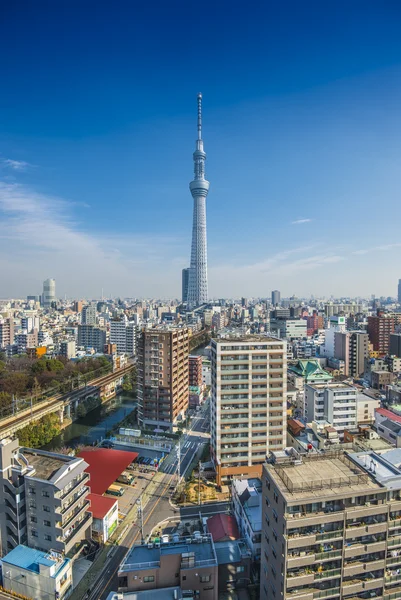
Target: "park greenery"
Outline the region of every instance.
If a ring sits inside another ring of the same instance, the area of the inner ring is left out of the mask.
[[[81,386],[92,379],[111,371],[112,366],[106,357],[87,358],[76,361],[70,361],[63,357],[32,359],[22,354],[7,360],[3,353],[0,357],[0,416],[10,413],[13,407],[17,407],[26,402],[36,402],[43,397],[61,393],[66,393]]]

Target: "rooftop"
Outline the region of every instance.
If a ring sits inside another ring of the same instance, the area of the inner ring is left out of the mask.
[[[178,587],[173,587],[156,589],[146,590],[135,592],[126,592],[124,593],[110,592],[106,600],[176,600],[181,600],[183,597],[181,588],[177,586]]]
[[[378,414],[391,420],[400,424],[401,424],[401,417],[397,415],[393,412],[389,410],[383,408],[379,408],[375,410],[375,414]]]
[[[102,448],[89,448],[80,452],[79,457],[84,459],[89,464],[85,470],[90,474],[90,485],[92,493],[101,495],[106,492],[108,488],[112,485],[121,474],[135,459],[139,453]]]
[[[223,513],[219,513],[208,518],[207,523],[207,527],[209,532],[212,536],[214,542],[222,540],[237,540],[240,536],[236,520],[234,516],[228,515]]]
[[[18,545],[17,547],[10,551],[7,555],[2,558],[2,562],[24,569],[35,572],[39,575],[40,565],[51,567],[55,565],[55,570],[51,577],[55,578],[60,570],[64,568],[71,560],[67,558],[64,558],[61,554],[50,551],[51,552],[45,552],[22,545]]]
[[[111,510],[115,504],[119,504],[117,498],[108,496],[104,496],[97,494],[91,493],[86,497],[90,502],[90,511],[92,512],[93,518],[98,519],[103,519],[107,514]]]
[[[142,570],[146,568],[156,568],[160,567],[160,562],[165,555],[180,554],[182,562],[181,568],[185,568],[207,566],[213,566],[217,564],[213,541],[211,535],[203,535],[199,540],[193,537],[181,538],[177,541],[159,544],[147,544],[133,545],[120,567],[120,572],[138,570]]]
[[[48,480],[52,479],[59,469],[63,467],[68,463],[72,462],[74,459],[73,457],[44,452],[38,450],[23,448],[21,451],[28,461],[30,466],[34,467],[35,472],[33,476],[44,480]]]
[[[373,481],[366,471],[356,465],[345,455],[342,450],[320,454],[316,453],[303,456],[301,460],[299,455],[280,463],[266,465],[267,470],[274,475],[275,483],[279,488],[284,497],[289,501],[311,498],[322,498],[322,496],[339,496],[343,497],[348,494],[360,495],[365,492],[371,493],[380,486]]]
[[[224,541],[215,543],[215,547],[217,559],[218,564],[231,564],[235,563],[240,562],[242,558],[246,558],[251,556],[250,550],[248,548],[245,542],[238,540],[231,541]]]
[[[283,340],[271,336],[255,335],[249,334],[243,335],[234,334],[230,335],[225,335],[225,337],[214,338],[211,340],[217,344],[232,342],[250,343],[255,342],[259,344],[269,342],[273,342],[282,344]]]

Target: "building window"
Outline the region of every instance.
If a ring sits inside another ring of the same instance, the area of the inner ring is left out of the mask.
[[[51,526],[51,522],[48,520],[44,520],[44,526],[50,527]]]
[[[29,507],[33,509],[36,509],[36,502],[32,500],[29,503]]]
[[[206,583],[210,582],[211,578],[211,576],[209,575],[204,575],[202,576],[201,574],[200,578],[200,582],[202,583]]]
[[[46,541],[51,541],[52,539],[51,535],[47,534],[46,535],[45,533],[44,538]]]
[[[127,576],[122,576],[124,577],[119,577],[118,583],[118,587],[119,587],[123,588],[128,587],[128,580]]]
[[[278,502],[278,493],[276,489],[275,488],[273,495],[274,495],[274,499],[277,504]]]
[[[42,497],[50,497],[50,495],[48,491],[44,490],[42,490]]]
[[[50,512],[50,507],[46,505],[43,505],[43,511],[46,512]]]
[[[241,573],[245,571],[245,566],[243,565],[239,565],[241,566],[237,566],[236,571],[237,573]]]
[[[35,516],[31,516],[30,518],[30,522],[33,523],[37,523],[37,517]]]
[[[146,583],[150,582],[154,582],[154,576],[146,576],[143,578],[143,582]]]
[[[32,537],[38,537],[38,533],[37,530],[33,529],[32,528],[31,533]]]
[[[28,489],[28,493],[32,495],[36,494],[36,491],[34,487],[30,486]]]

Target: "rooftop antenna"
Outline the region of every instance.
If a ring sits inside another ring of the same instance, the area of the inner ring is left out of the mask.
[[[198,119],[197,123],[198,135],[198,140],[202,140],[202,94],[198,92],[197,100],[198,98]]]

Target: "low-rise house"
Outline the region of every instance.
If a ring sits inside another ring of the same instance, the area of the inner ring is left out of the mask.
[[[37,600],[61,599],[66,597],[72,589],[72,561],[61,554],[53,551],[45,552],[22,545],[19,545],[2,558],[3,587],[13,593]]]

